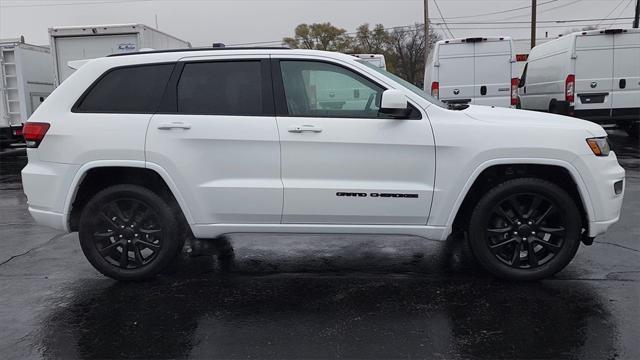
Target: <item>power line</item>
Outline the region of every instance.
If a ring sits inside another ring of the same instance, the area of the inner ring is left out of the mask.
[[[574,1],[549,8],[537,11],[538,14],[545,13],[554,10],[572,5],[578,2],[585,1],[583,0],[574,0]],[[517,15],[501,19],[504,20],[508,20],[521,17],[528,16],[530,15],[528,14],[524,14],[520,15]],[[538,7],[545,4],[546,3],[542,3],[538,5]]]
[[[584,19],[562,20],[548,21],[543,23],[553,23],[550,25],[538,25],[538,28],[566,28],[569,26],[561,24],[567,22],[577,25],[588,25],[588,22],[598,21],[602,20],[599,18],[597,19]],[[511,26],[489,27],[481,26],[483,27],[451,27],[450,25],[449,29],[456,30],[489,30],[512,29],[529,29],[531,26]],[[266,41],[252,42],[228,44],[228,46],[264,45],[275,44],[282,44],[282,40],[273,40],[271,41]],[[406,31],[415,31],[415,25],[404,25],[400,26],[382,28],[386,31],[399,29],[403,29]],[[632,20],[634,17],[621,17],[617,18],[611,18],[605,20],[607,21]],[[513,25],[525,24],[529,22],[512,22]],[[435,26],[439,26],[444,25],[441,23],[433,22],[431,24]],[[455,23],[459,25],[463,25],[467,24],[472,25],[478,23]],[[494,25],[497,23],[482,23],[478,25]],[[353,35],[358,32],[348,32],[344,35]],[[578,24],[581,22],[585,22],[587,24]],[[539,24],[544,22],[538,21]],[[421,29],[417,31],[422,31]]]
[[[456,38],[455,37],[449,28],[449,27],[446,22],[442,12],[437,2],[437,0],[434,0],[435,5],[438,12],[444,24],[444,25],[452,38]]]
[[[629,1],[625,7],[623,8],[622,9],[618,14],[618,16],[622,15],[624,12],[629,6],[633,1],[634,0],[629,0]],[[606,28],[609,28],[614,25],[615,22],[613,22]]]
[[[626,0],[620,0],[617,4],[607,15],[604,19],[607,19],[622,3]],[[596,26],[596,27],[600,25],[602,21],[601,21],[597,23],[599,24],[594,25]]]
[[[520,7],[499,11],[493,12],[483,13],[472,15],[463,16],[449,17],[446,19],[457,19],[474,17],[485,16],[500,14],[517,11],[530,8],[530,6],[522,6],[524,7]],[[556,2],[560,0],[550,0],[545,2],[538,4],[538,6],[541,6],[546,4]]]
[[[29,4],[3,5],[0,5],[0,8],[20,8],[43,7],[63,6],[82,5],[87,5],[110,4],[118,4],[140,2],[149,2],[155,0],[123,0],[117,1],[111,0],[113,1],[98,1],[82,2],[60,3],[51,3]]]

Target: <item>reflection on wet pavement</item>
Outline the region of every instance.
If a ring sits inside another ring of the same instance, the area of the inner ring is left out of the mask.
[[[640,188],[638,143],[615,131],[611,135],[613,146],[628,175],[622,220],[591,247],[581,247],[576,258],[563,272],[548,280],[531,283],[512,283],[494,279],[476,266],[463,239],[456,237],[441,243],[408,236],[379,236],[265,235],[237,234],[207,242],[188,241],[182,255],[162,277],[146,283],[119,283],[101,276],[87,263],[79,248],[77,234],[62,235],[34,224],[27,214],[18,174],[26,160],[22,151],[0,156],[0,324],[0,358],[27,358],[344,358],[623,359],[640,359],[640,300],[640,223]]]

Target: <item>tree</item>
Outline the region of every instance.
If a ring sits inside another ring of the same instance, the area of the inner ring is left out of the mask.
[[[381,24],[377,24],[371,29],[369,24],[364,24],[358,27],[354,35],[347,34],[346,30],[336,27],[329,23],[303,24],[296,26],[294,37],[287,37],[282,40],[284,45],[294,48],[312,49],[334,51],[349,53],[361,53],[384,54],[388,70],[410,82],[418,85],[422,85],[424,70],[424,34],[422,24],[416,24],[406,27],[399,27],[389,31]],[[441,38],[431,28],[430,48]]]
[[[351,48],[351,39],[346,33],[346,29],[337,28],[328,22],[326,23],[316,23],[309,25],[304,23],[297,26],[295,30],[295,35],[293,38],[289,37],[283,39],[283,44],[287,45],[292,48],[300,48],[344,52]]]
[[[417,23],[409,27],[394,28],[389,35],[389,42],[391,57],[390,62],[394,63],[394,70],[397,75],[403,78],[407,81],[420,86],[423,82],[425,66],[424,56],[425,52],[424,29],[422,24]],[[432,49],[435,43],[440,39],[439,35],[430,28],[430,35],[429,48]]]

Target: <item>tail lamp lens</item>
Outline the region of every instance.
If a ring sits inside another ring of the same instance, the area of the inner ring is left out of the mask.
[[[436,97],[434,98],[439,99],[439,82],[432,82],[431,87],[431,96]]]
[[[517,105],[518,95],[518,91],[519,79],[517,78],[512,78],[511,81],[511,103],[512,107]]]
[[[572,103],[574,102],[575,88],[575,75],[571,74],[567,76],[565,84],[565,98],[567,102]]]
[[[32,148],[37,148],[42,140],[43,140],[50,126],[50,123],[32,122],[28,122],[24,124],[22,132],[26,143],[27,147]]]
[[[601,156],[605,157],[609,155],[610,152],[610,148],[607,137],[600,137],[596,138],[590,138],[586,139],[589,146],[593,152],[596,156]]]

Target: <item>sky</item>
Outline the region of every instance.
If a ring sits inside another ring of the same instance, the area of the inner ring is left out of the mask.
[[[294,28],[301,23],[329,22],[350,32],[363,23],[382,24],[386,27],[404,26],[423,21],[423,0],[182,0],[0,0],[0,38],[14,38],[24,35],[27,43],[49,44],[47,28],[54,26],[112,24],[117,23],[140,23],[155,27],[157,23],[159,29],[172,35],[191,42],[193,46],[208,46],[214,43],[234,45],[278,46],[283,37],[293,35]],[[430,20],[436,24],[435,28],[444,38],[480,36],[510,36],[516,39],[528,39],[531,0],[429,0]],[[632,19],[610,20],[623,17],[633,18],[636,0],[538,0],[538,38],[549,37],[588,25],[603,27],[631,27]],[[553,21],[586,20],[591,20],[559,24]]]

